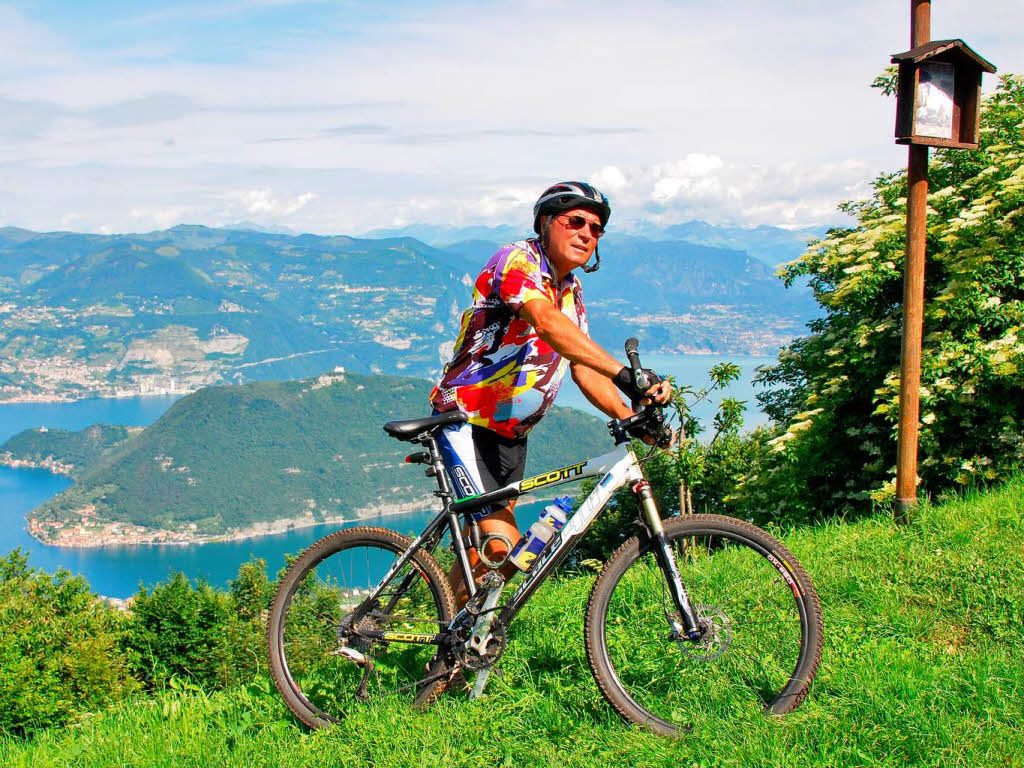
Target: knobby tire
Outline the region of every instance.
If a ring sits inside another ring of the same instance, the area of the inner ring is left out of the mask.
[[[585,637],[589,665],[604,696],[622,717],[662,735],[676,736],[686,732],[700,719],[719,720],[755,705],[772,714],[784,714],[796,708],[806,697],[821,660],[823,624],[819,598],[805,570],[781,543],[757,527],[735,519],[709,514],[664,520],[664,527],[680,568],[683,583],[707,630],[700,643],[672,637],[671,618],[679,619],[649,537],[633,537],[611,556],[593,586],[586,614]]]
[[[378,583],[392,563],[412,545],[412,539],[385,528],[356,527],[334,532],[307,548],[288,568],[273,600],[268,621],[268,651],[271,674],[288,707],[307,727],[320,728],[335,724],[355,707],[369,703],[354,696],[364,669],[339,653],[343,636],[375,663],[368,687],[371,701],[396,696],[408,703],[432,700],[432,689],[442,683],[434,681],[422,686],[416,682],[427,676],[437,646],[364,640],[345,633],[365,596]],[[441,567],[429,553],[420,549],[390,584],[375,609],[357,623],[357,627],[391,631],[435,633],[448,625],[454,614],[454,597]],[[407,576],[411,576],[404,591],[398,589]],[[385,610],[392,599],[395,607]]]

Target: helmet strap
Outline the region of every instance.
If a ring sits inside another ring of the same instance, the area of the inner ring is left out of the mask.
[[[541,228],[541,245],[547,250],[549,246],[549,236],[554,217],[550,215],[547,215]]]
[[[597,245],[595,247],[594,255],[595,257],[595,262],[593,266],[588,265],[584,265],[581,267],[584,272],[589,274],[597,271],[600,267],[600,257]]]

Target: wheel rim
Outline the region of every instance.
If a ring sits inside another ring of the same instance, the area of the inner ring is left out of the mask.
[[[719,531],[677,537],[672,543],[681,575],[705,632],[700,642],[672,638],[671,620],[680,620],[653,551],[644,552],[622,573],[611,592],[605,612],[603,644],[613,674],[613,684],[627,701],[632,718],[672,732],[687,728],[700,719],[736,715],[757,707],[776,708],[799,683],[793,678],[805,655],[806,616],[798,584],[780,559],[759,545],[736,534]]]
[[[354,648],[373,662],[373,671],[367,679],[367,692],[370,702],[397,696],[410,702],[437,647],[407,643],[383,643],[358,637],[361,629],[433,634],[448,622],[442,597],[425,573],[412,560],[400,570],[370,612],[357,616],[355,610],[398,559],[401,552],[377,542],[356,544],[334,552],[310,564],[285,598],[277,640],[283,670],[289,689],[314,718],[336,723],[356,705],[365,702],[356,696],[365,669],[339,651],[343,647]],[[399,596],[398,589],[405,582],[406,587]]]

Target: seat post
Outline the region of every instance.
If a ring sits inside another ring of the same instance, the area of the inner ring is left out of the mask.
[[[422,441],[428,449],[430,456],[430,465],[434,471],[436,480],[446,508],[454,501],[454,494],[448,477],[447,470],[440,452],[435,435],[431,433]]]

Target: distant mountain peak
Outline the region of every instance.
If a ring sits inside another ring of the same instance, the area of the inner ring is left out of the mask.
[[[275,234],[293,236],[297,236],[301,233],[291,228],[281,225],[263,225],[247,220],[241,221],[221,226],[218,229],[230,231],[245,231],[262,233],[267,234]]]

